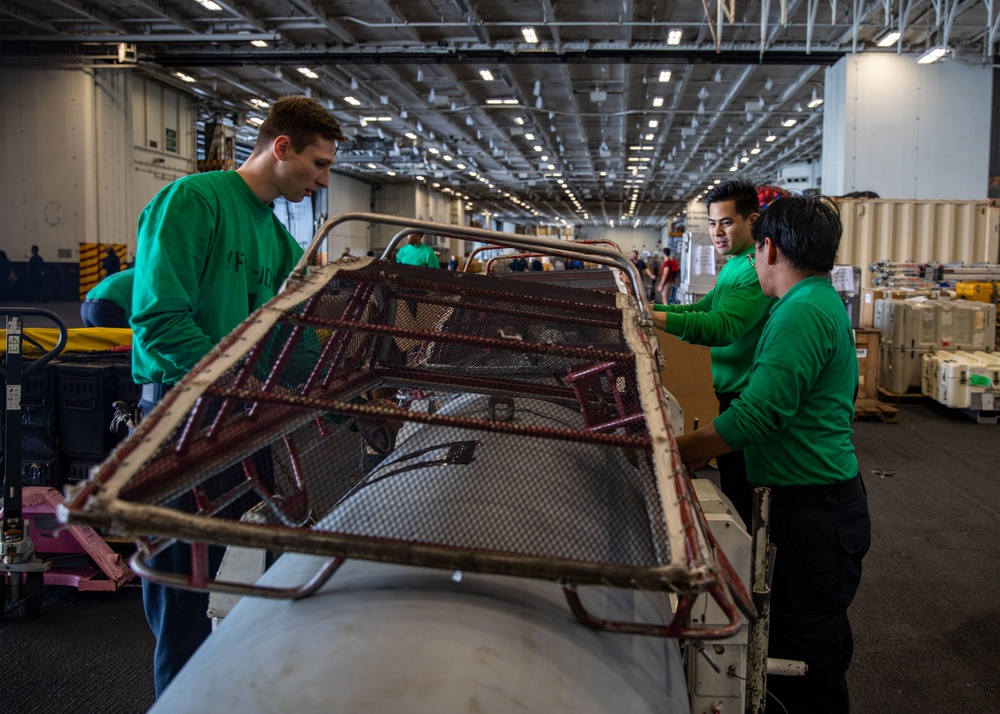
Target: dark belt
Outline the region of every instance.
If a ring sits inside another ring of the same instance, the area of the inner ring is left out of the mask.
[[[141,395],[142,399],[150,402],[157,403],[161,400],[166,393],[171,389],[173,385],[167,385],[155,383],[141,385]]]
[[[857,501],[866,493],[863,482],[859,474],[849,480],[833,484],[813,486],[797,486],[771,487],[771,504],[772,508],[793,509],[805,509],[824,510]]]

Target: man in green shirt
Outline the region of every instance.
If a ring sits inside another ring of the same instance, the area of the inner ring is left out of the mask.
[[[81,317],[84,327],[92,327],[129,328],[129,318],[131,314],[134,268],[124,270],[110,274],[88,292],[85,300],[81,305]]]
[[[272,202],[279,197],[296,203],[329,186],[329,175],[343,134],[337,121],[314,99],[303,97],[283,97],[274,103],[260,129],[252,154],[237,171],[217,171],[183,177],[163,188],[144,210],[139,218],[133,301],[133,377],[143,388],[140,411],[146,413],[227,334],[276,294],[303,251],[273,213]],[[159,695],[208,634],[207,595],[159,586],[144,580],[143,597],[147,618],[157,640],[154,656],[154,682]],[[178,543],[151,559],[153,568],[178,573],[190,573],[190,547]],[[221,560],[222,548],[211,547],[210,566],[214,574]]]
[[[436,268],[440,268],[440,263],[434,250],[423,242],[423,235],[419,233],[415,233],[409,235],[407,244],[398,249],[396,256],[396,262],[409,265]]]
[[[716,286],[699,302],[692,304],[654,305],[653,324],[689,343],[709,346],[714,388],[720,407],[723,414],[746,387],[753,357],[773,300],[762,293],[756,274],[745,257],[754,251],[751,229],[759,213],[757,189],[750,181],[739,179],[717,185],[706,196],[710,233],[717,253],[729,257],[718,276]],[[749,528],[752,507],[752,490],[747,481],[747,472],[742,451],[736,450],[717,459],[722,490]]]
[[[771,488],[771,538],[777,549],[772,584],[769,657],[806,661],[809,671],[805,677],[772,677],[767,688],[789,713],[847,713],[849,708],[846,674],[854,648],[847,610],[860,583],[862,559],[870,546],[871,526],[866,497],[851,439],[858,371],[853,332],[845,309],[829,279],[842,233],[838,209],[826,198],[787,197],[776,200],[762,213],[752,230],[757,253],[752,260],[764,293],[777,299],[760,340],[747,386],[731,408],[706,427],[677,438],[678,447],[683,461],[696,462],[743,447],[751,485]]]

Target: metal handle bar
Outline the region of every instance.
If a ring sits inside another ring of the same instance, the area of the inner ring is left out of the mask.
[[[559,241],[564,244],[575,245],[585,244],[590,245],[600,244],[612,246],[616,252],[621,253],[620,247],[615,242],[605,239],[585,239],[577,241]],[[499,259],[507,259],[515,257],[541,257],[548,254],[522,253],[515,253],[506,255],[496,256],[488,260],[485,272],[489,273],[489,266],[495,261]],[[481,246],[472,251],[463,268],[463,272],[467,272],[469,263],[480,253],[489,250],[495,249],[495,246]]]
[[[16,308],[6,308],[0,307],[0,313],[8,316],[21,317],[29,315],[44,317],[55,323],[59,331],[59,338],[55,347],[22,371],[21,376],[22,380],[37,371],[61,353],[65,346],[68,338],[68,331],[64,323],[59,316],[47,309],[22,307]],[[0,375],[6,376],[6,369],[0,366]]]
[[[425,233],[459,239],[471,239],[506,247],[542,251],[550,255],[577,259],[584,255],[588,261],[619,268],[627,275],[638,306],[643,324],[651,324],[651,317],[648,305],[645,301],[642,279],[633,263],[618,252],[595,246],[573,243],[571,249],[567,249],[567,241],[563,241],[517,235],[476,228],[470,228],[386,215],[360,212],[349,212],[332,217],[322,225],[293,271],[293,275],[303,278],[309,265],[313,263],[321,243],[335,226],[350,221],[363,221],[369,223],[397,226],[405,228],[394,236],[381,257],[387,260],[404,237],[414,233]]]

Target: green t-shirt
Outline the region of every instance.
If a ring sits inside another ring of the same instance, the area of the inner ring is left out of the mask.
[[[668,312],[665,332],[673,334],[688,343],[709,346],[714,389],[721,393],[740,393],[746,388],[754,354],[768,318],[768,312],[774,301],[762,293],[755,270],[745,256],[754,252],[755,246],[751,241],[741,252],[730,257],[719,273],[715,288],[697,303],[681,305],[654,305],[654,311]]]
[[[132,297],[134,278],[134,269],[130,268],[109,275],[98,283],[86,295],[86,300],[108,300],[124,310],[126,317],[130,317],[132,310]]]
[[[229,332],[276,294],[303,251],[273,213],[273,209],[260,200],[236,171],[218,171],[186,176],[163,188],[144,210],[139,219],[131,324],[133,329],[133,377],[137,383],[176,383]]]
[[[775,304],[759,344],[747,388],[714,423],[720,436],[732,449],[743,449],[749,482],[756,486],[822,485],[854,478],[858,465],[851,439],[855,397],[858,385],[858,368],[853,331],[843,303],[827,278],[813,276],[796,284]]]
[[[398,249],[396,256],[396,262],[409,265],[439,268],[440,265],[435,252],[431,247],[421,242],[415,245],[407,244]]]

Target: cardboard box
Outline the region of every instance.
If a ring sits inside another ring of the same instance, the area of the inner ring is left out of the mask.
[[[705,346],[687,344],[673,335],[658,331],[659,344],[667,366],[661,373],[661,380],[664,386],[677,400],[684,412],[684,430],[686,434],[693,430],[695,417],[703,427],[719,415],[718,402],[714,392],[710,361],[710,349]]]
[[[895,288],[865,288],[861,290],[860,314],[857,326],[861,328],[870,328],[874,327],[875,302],[880,299],[894,299],[903,300],[914,297],[933,297],[932,291]]]
[[[880,333],[875,329],[855,329],[855,340],[859,373],[859,382],[857,399],[878,399],[879,377]]]

